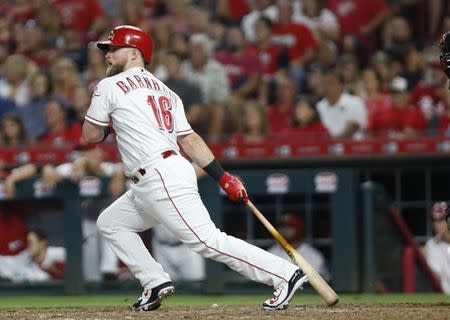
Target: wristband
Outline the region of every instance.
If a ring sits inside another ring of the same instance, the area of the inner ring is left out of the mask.
[[[214,159],[202,169],[206,172],[217,181],[218,181],[222,178],[225,173],[224,169],[222,167],[219,162],[215,159]]]
[[[109,125],[104,127],[103,126],[103,131],[104,135],[103,139],[98,142],[99,143],[103,142],[107,137],[110,134],[111,130]]]

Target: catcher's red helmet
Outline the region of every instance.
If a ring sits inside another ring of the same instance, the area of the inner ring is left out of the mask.
[[[114,28],[109,35],[108,40],[102,41],[97,42],[97,47],[104,51],[108,51],[110,46],[123,47],[133,47],[139,49],[143,56],[146,63],[150,63],[152,52],[152,40],[149,35],[139,28],[133,26],[127,25],[122,25]]]

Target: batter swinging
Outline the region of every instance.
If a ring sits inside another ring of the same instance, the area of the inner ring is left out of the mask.
[[[201,137],[192,130],[186,119],[182,102],[179,97],[143,67],[150,62],[152,50],[152,40],[144,31],[132,26],[119,26],[113,29],[108,40],[96,43],[98,47],[104,51],[107,64],[106,78],[99,82],[93,94],[83,127],[83,138],[88,142],[98,143],[104,140],[109,133],[111,124],[115,131],[119,150],[126,174],[134,183],[130,190],[117,200],[100,215],[97,221],[98,228],[120,259],[125,263],[144,289],[142,296],[132,307],[136,310],[154,310],[160,307],[162,301],[173,293],[174,288],[168,275],[149,253],[137,233],[161,223],[190,248],[205,257],[221,262],[250,279],[273,286],[275,290],[274,296],[263,303],[265,309],[284,309],[294,294],[307,280],[307,276],[296,266],[259,248],[224,233],[216,228],[199,196],[196,178],[192,165],[180,154],[178,144],[193,161],[218,181],[231,200],[246,202],[248,197],[242,182],[236,177],[225,172]]]

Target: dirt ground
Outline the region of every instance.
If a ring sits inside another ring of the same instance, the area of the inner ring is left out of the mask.
[[[450,303],[441,303],[437,304],[342,304],[331,308],[327,308],[321,305],[293,306],[281,311],[264,311],[258,306],[214,306],[207,307],[203,306],[187,307],[161,307],[158,311],[144,312],[134,312],[129,309],[122,307],[94,308],[34,309],[0,309],[0,319],[9,319],[32,320],[38,319],[71,320],[82,320],[149,319],[162,319],[166,320],[179,319],[187,320],[202,319],[212,320],[217,319],[237,319],[241,320],[266,319],[277,319],[340,320],[361,319],[368,320],[411,319],[430,320],[438,320],[450,319]]]

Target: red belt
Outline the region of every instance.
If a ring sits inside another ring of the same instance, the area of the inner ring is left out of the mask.
[[[161,153],[162,158],[165,159],[173,155],[174,155],[178,154],[173,150],[168,150]],[[140,168],[139,167],[138,172],[142,178],[146,173],[146,171],[144,168]],[[133,176],[129,178],[135,183],[138,183],[140,179],[140,178],[136,176]]]

